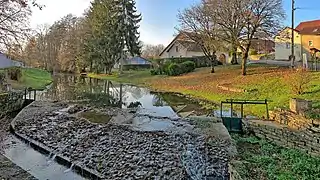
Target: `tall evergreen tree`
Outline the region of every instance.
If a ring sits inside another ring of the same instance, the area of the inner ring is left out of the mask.
[[[120,8],[122,12],[120,13],[121,18],[120,18],[124,40],[129,52],[132,56],[139,55],[141,55],[141,44],[139,40],[140,36],[139,31],[138,33],[139,24],[142,19],[142,18],[141,14],[137,13],[135,0],[119,0],[118,3],[120,3]]]
[[[90,50],[89,55],[90,53],[89,59],[91,59],[96,70],[104,69],[105,73],[110,73],[112,68],[115,63],[119,61],[122,52],[123,46],[122,39],[122,35],[119,22],[119,11],[115,0],[95,0],[92,5],[88,13],[88,19],[89,25],[91,29],[91,36],[88,38],[87,43],[88,49]]]

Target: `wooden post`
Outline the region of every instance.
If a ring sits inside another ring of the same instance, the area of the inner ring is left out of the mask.
[[[34,90],[34,101],[36,101],[36,90]]]
[[[243,111],[243,104],[241,104],[241,117],[242,119],[244,114]]]
[[[269,116],[268,107],[268,103],[266,98],[265,100],[266,106],[267,120],[269,120]]]
[[[26,101],[27,98],[27,88],[25,88],[25,92],[24,95]]]
[[[120,84],[120,97],[119,108],[122,108],[122,84]]]
[[[231,99],[231,117],[233,117],[233,103]]]
[[[221,105],[220,108],[221,106],[220,111],[220,117],[222,118],[223,117],[222,112],[223,112],[222,107],[223,109],[223,103],[221,101]]]

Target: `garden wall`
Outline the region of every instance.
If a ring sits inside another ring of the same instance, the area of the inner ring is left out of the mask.
[[[20,92],[8,92],[0,94],[0,117],[2,117],[8,113],[15,111],[16,111],[22,108],[25,100],[24,99],[24,91]]]
[[[273,121],[256,121],[252,120],[248,121],[249,129],[254,132],[257,137],[266,139],[279,145],[286,147],[299,149],[308,153],[312,155],[320,155],[320,133],[309,131],[311,130],[298,130],[289,128],[287,125],[282,125],[278,124]]]

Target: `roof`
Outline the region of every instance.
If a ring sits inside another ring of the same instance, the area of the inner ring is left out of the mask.
[[[128,64],[150,64],[152,63],[148,60],[142,57],[136,56],[138,57],[133,57],[125,60],[125,63]]]
[[[179,43],[189,51],[199,52],[202,51],[201,47],[196,43],[192,41],[176,40],[178,41],[175,41]]]
[[[301,31],[306,28],[319,27],[320,27],[320,20],[311,20],[313,21],[309,21],[301,22],[296,28],[296,30]]]
[[[161,56],[164,52],[168,52],[172,47],[175,42],[177,42],[179,43],[186,48],[187,48],[188,51],[194,51],[199,52],[197,51],[202,51],[201,47],[198,45],[192,40],[191,40],[190,36],[192,36],[192,33],[188,32],[180,32],[169,44],[168,46],[164,48],[164,50],[158,55]]]
[[[314,27],[310,27],[302,29],[299,33],[301,34],[310,35],[320,35],[320,26],[316,26]]]

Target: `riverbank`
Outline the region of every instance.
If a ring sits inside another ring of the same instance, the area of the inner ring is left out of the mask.
[[[111,76],[91,74],[89,76],[95,78],[113,80],[127,83],[127,82],[145,86],[157,91],[161,91],[181,93],[185,95],[189,95],[194,98],[212,101],[218,104],[223,100],[232,98],[237,99],[246,99],[250,100],[255,99],[266,99],[271,100],[269,106],[271,110],[276,107],[283,107],[288,108],[290,98],[297,97],[317,101],[320,99],[320,72],[310,72],[310,82],[306,92],[301,95],[294,95],[291,90],[292,88],[288,83],[288,75],[295,73],[289,68],[265,65],[248,65],[248,76],[241,76],[241,68],[238,66],[222,66],[216,67],[216,73],[212,74],[210,72],[210,68],[199,68],[194,72],[180,76],[173,77],[165,76],[151,76],[150,71],[130,71],[126,72],[120,76],[116,75]],[[244,108],[245,113],[260,116],[265,115],[265,106],[251,105]]]
[[[21,70],[22,75],[19,81],[8,80],[8,83],[11,84],[12,88],[15,89],[24,89],[30,87],[36,89],[43,89],[53,81],[53,79],[50,73],[44,70],[32,68],[20,68]],[[5,70],[0,70],[0,71],[4,71]]]

